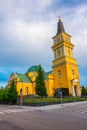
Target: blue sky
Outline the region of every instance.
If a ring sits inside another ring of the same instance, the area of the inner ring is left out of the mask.
[[[75,46],[75,48],[74,53],[79,65],[79,71],[80,75],[81,85],[87,85],[87,57],[86,59],[87,53],[87,1],[85,0],[84,1],[78,0],[37,0],[4,0],[0,0],[0,86],[4,86],[6,85],[10,75],[12,72],[25,73],[30,66],[34,65],[41,64],[46,71],[50,71],[52,66],[53,54],[51,47],[53,43],[52,38],[56,33],[58,16],[61,16],[65,29],[66,32],[72,36],[72,41]]]

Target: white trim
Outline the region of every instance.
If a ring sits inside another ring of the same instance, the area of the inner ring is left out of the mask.
[[[73,79],[72,82],[77,82],[78,84],[79,80],[77,79]]]
[[[75,91],[74,84],[72,87],[72,95],[75,96],[76,96]]]

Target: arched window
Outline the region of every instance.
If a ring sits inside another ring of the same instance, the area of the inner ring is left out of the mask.
[[[74,75],[75,71],[74,73],[74,69],[72,69],[72,75]]]
[[[28,87],[26,87],[26,95],[28,95]]]
[[[62,76],[61,71],[62,70],[58,70],[58,77],[61,77]]]

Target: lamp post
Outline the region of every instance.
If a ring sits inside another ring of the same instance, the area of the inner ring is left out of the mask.
[[[23,80],[22,82],[22,88],[20,90],[20,105],[23,106]]]
[[[22,107],[22,87],[20,90],[20,104]]]
[[[59,85],[60,89],[59,87],[58,92],[59,93],[61,102],[61,106],[63,106],[62,97],[62,93],[61,82],[60,83],[61,74],[59,77]]]
[[[63,106],[62,99],[62,88],[59,88],[58,90],[59,96],[60,94],[61,106]]]

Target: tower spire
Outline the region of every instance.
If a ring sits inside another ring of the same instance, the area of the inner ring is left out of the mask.
[[[65,32],[64,25],[63,27],[63,22],[61,20],[60,16],[58,16],[58,20],[57,27],[57,34],[64,32]]]

